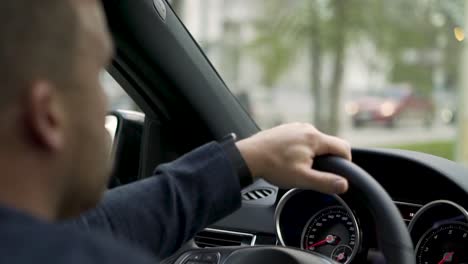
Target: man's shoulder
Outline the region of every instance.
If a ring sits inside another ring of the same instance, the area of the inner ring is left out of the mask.
[[[82,231],[77,229],[65,228],[60,228],[60,232],[64,233],[57,235],[61,238],[63,234],[72,237],[74,240],[68,248],[69,256],[63,256],[64,259],[73,261],[63,262],[66,263],[95,263],[104,264],[108,263],[117,264],[138,263],[145,264],[147,263],[156,264],[156,260],[146,252],[122,241],[117,240],[113,238],[103,234],[94,233],[89,230]],[[75,258],[80,256],[82,257],[82,261],[75,261]],[[79,248],[79,254],[77,254],[76,248]],[[66,241],[70,240],[67,236]]]
[[[64,263],[74,264],[83,263],[96,263],[103,264],[110,263],[114,264],[127,263],[150,263],[154,264],[155,262],[148,254],[122,242],[84,230],[73,229],[51,224],[37,223],[22,224],[18,223],[0,223],[0,263],[11,263],[15,264],[30,263],[34,262],[55,264]]]

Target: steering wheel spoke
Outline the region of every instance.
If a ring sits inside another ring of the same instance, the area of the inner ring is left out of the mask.
[[[189,250],[179,254],[172,263],[175,264],[222,264],[226,263],[233,264],[254,264],[258,263],[285,264],[331,264],[336,263],[331,260],[323,256],[316,254],[296,249],[277,246],[254,246],[252,247],[224,247],[205,249],[197,249]]]

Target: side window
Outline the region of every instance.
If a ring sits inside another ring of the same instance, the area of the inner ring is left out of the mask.
[[[114,168],[109,186],[110,189],[136,180],[139,174],[140,164],[141,143],[143,126],[136,126],[135,123],[128,125],[120,125],[119,121],[119,117],[111,114],[106,116],[105,127],[109,133],[110,137],[111,148],[109,148]],[[102,71],[100,78],[101,84],[108,99],[108,113],[115,110],[121,110],[142,112],[137,105],[125,91],[107,71]],[[136,115],[126,115],[126,119],[130,120],[129,116],[140,117],[143,115],[137,113]],[[136,122],[143,121],[139,118],[132,121]]]
[[[137,111],[141,112],[141,111],[136,104],[110,74],[105,70],[101,75],[101,83],[108,97],[109,107],[108,111],[117,110],[128,110]]]

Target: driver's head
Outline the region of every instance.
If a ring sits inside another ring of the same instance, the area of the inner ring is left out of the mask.
[[[59,218],[73,215],[96,204],[106,186],[110,167],[108,146],[109,141],[104,125],[106,110],[106,98],[99,81],[100,74],[112,56],[112,44],[105,23],[103,12],[97,0],[3,0],[0,4],[0,195],[0,204],[15,207],[45,218]]]

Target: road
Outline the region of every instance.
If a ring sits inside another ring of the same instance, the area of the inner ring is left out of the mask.
[[[442,124],[435,124],[430,128],[415,125],[413,126],[406,126],[398,128],[372,127],[361,128],[359,129],[354,129],[349,126],[345,125],[340,136],[348,140],[354,146],[364,147],[387,146],[412,143],[420,143],[443,140],[455,139],[456,135],[456,126],[450,126]]]

